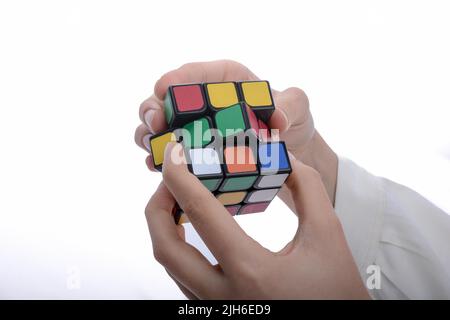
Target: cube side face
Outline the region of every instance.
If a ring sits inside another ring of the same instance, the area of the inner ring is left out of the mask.
[[[238,104],[239,102],[238,88],[235,82],[222,82],[218,83],[208,83],[204,84],[205,95],[209,106],[216,111]]]

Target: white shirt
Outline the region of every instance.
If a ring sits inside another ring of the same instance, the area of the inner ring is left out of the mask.
[[[380,267],[381,275],[380,289],[370,290],[371,295],[377,299],[450,299],[450,216],[417,193],[403,186],[383,178],[374,176],[347,159],[339,158],[339,164],[335,205],[335,209],[343,226],[348,243],[363,279],[367,278],[367,266],[376,265]]]

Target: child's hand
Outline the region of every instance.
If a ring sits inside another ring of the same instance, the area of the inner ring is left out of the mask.
[[[334,153],[322,139],[315,129],[312,117],[310,112],[308,99],[303,91],[297,88],[290,88],[283,91],[273,90],[273,96],[276,108],[268,124],[270,128],[280,130],[280,139],[286,142],[288,149],[295,157],[318,171],[326,188],[330,200],[334,203],[334,199],[337,170],[337,158]],[[148,141],[149,135],[159,132],[166,128],[166,124],[163,109],[163,100],[168,87],[173,84],[186,83],[235,81],[242,80],[258,80],[258,77],[242,64],[228,60],[193,63],[186,64],[178,69],[169,72],[162,76],[155,85],[154,94],[140,105],[139,116],[143,123],[137,128],[135,138],[138,145],[148,150]],[[293,203],[288,191],[282,190],[280,197],[294,210]],[[151,154],[145,161],[152,171]]]
[[[185,164],[174,161],[175,157],[183,157],[181,144],[170,143],[166,149],[163,170],[164,184],[161,184],[146,208],[146,215],[152,240],[155,258],[163,265],[185,294],[191,298],[235,299],[311,299],[315,298],[334,299],[364,299],[369,298],[347,244],[339,221],[334,212],[319,174],[314,170],[291,157],[292,173],[287,181],[287,191],[292,195],[293,205],[302,223],[292,241],[280,252],[274,253],[264,248],[245,234],[234,219],[217,199],[201,183],[197,178],[188,171]],[[220,264],[214,267],[193,247],[184,241],[184,228],[175,224],[171,212],[176,200]]]

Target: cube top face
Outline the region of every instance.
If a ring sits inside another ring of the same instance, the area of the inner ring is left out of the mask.
[[[289,159],[285,145],[283,142],[270,142],[260,144],[258,148],[258,159],[259,157],[261,175],[268,175],[277,173],[285,171],[290,172],[291,169]]]
[[[218,175],[222,174],[221,164],[218,152],[213,148],[194,148],[189,150],[189,159],[191,163],[192,169],[193,174],[197,176]]]
[[[150,145],[152,152],[153,160],[155,168],[161,166],[163,162],[164,158],[164,153],[166,145],[170,142],[174,142],[176,141],[176,137],[174,133],[172,132],[166,132],[159,135],[157,135],[153,136],[150,140]]]
[[[195,147],[193,148],[203,147],[207,145],[212,141],[211,127],[211,121],[206,116],[201,118],[193,121],[187,124],[183,128],[187,131],[187,135],[183,137],[183,143],[187,148]]]
[[[257,168],[257,163],[255,158],[254,153],[250,147],[246,146],[229,146],[224,149],[224,161],[227,171],[228,172],[233,174],[244,173],[258,173]]]
[[[215,121],[218,132],[223,138],[229,137],[245,131],[248,126],[246,122],[243,110],[241,104],[237,104],[230,107],[222,109],[215,114]]]
[[[185,85],[175,86],[172,88],[174,97],[178,111],[183,112],[197,111],[203,109],[205,102],[203,97],[201,85],[197,84],[193,84],[191,85]]]
[[[216,109],[220,109],[228,107],[239,103],[238,92],[237,94],[236,84],[233,82],[225,82],[221,83],[209,83],[205,85],[206,96],[207,96],[210,106]]]
[[[269,85],[267,81],[250,81],[248,82],[242,82],[241,87],[243,99],[249,107],[262,107],[273,106],[273,102],[271,94]]]

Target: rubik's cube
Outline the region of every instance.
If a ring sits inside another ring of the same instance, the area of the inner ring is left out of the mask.
[[[272,140],[267,124],[275,108],[268,81],[247,81],[245,82],[230,82],[174,85],[169,87],[164,102],[164,110],[169,129],[150,138],[150,146],[155,169],[161,170],[164,158],[164,149],[169,142],[176,141],[183,144],[189,170],[210,190],[232,215],[263,212],[274,198],[291,172],[291,166],[284,142]],[[189,221],[178,205],[174,210],[175,219],[178,224]]]

